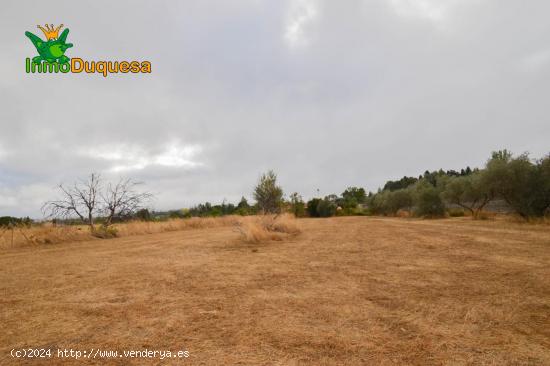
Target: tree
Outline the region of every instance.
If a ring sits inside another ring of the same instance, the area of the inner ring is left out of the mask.
[[[247,209],[250,207],[248,203],[248,202],[244,196],[243,195],[240,201],[237,206],[238,209],[244,208]]]
[[[537,162],[538,167],[541,184],[540,183],[540,188],[542,192],[541,206],[546,206],[543,212],[544,216],[550,214],[550,154],[549,154]]]
[[[137,211],[142,208],[143,203],[153,195],[147,193],[140,193],[135,190],[136,186],[141,184],[130,179],[120,179],[118,183],[114,185],[110,183],[104,186],[100,175],[96,173],[92,173],[85,179],[80,179],[71,186],[67,186],[63,184],[59,184],[57,188],[60,196],[59,200],[49,201],[42,206],[42,211],[46,217],[56,219],[58,218],[65,219],[76,217],[87,224],[94,233],[94,225],[97,215],[104,214],[105,216],[104,226],[109,226],[112,222],[114,218],[133,215]]]
[[[251,209],[245,197],[243,196],[237,206],[236,213],[242,216],[245,216],[249,214]]]
[[[337,210],[337,206],[334,200],[327,196],[325,199],[319,201],[316,208],[317,215],[320,217],[330,217],[335,215]]]
[[[343,203],[344,208],[355,208],[359,204],[363,204],[366,202],[367,198],[364,188],[353,187],[349,187],[342,193]]]
[[[60,199],[46,202],[41,208],[46,217],[53,218],[62,218],[64,219],[76,216],[90,227],[91,232],[94,230],[94,217],[99,210],[98,208],[99,192],[102,187],[100,174],[92,173],[87,179],[79,180],[69,187],[59,183],[58,188],[60,195]]]
[[[410,189],[400,189],[393,191],[386,190],[378,193],[370,199],[370,210],[375,214],[394,215],[401,209],[406,209],[410,210],[413,204],[413,198]]]
[[[254,190],[253,195],[258,204],[259,208],[264,214],[275,213],[279,213],[283,199],[283,191],[281,187],[277,185],[277,175],[271,170],[261,176],[257,185]]]
[[[473,174],[450,178],[444,185],[442,193],[443,199],[449,203],[457,205],[471,212],[473,218],[478,218],[479,214],[488,203],[492,200],[494,195],[493,191],[484,181],[483,173],[471,173]]]
[[[414,193],[413,195],[416,215],[427,217],[443,217],[445,214],[445,206],[440,196],[440,192],[438,190],[431,182],[432,181],[420,180],[414,187]]]
[[[319,198],[313,198],[307,202],[307,211],[309,216],[312,217],[319,217],[319,215],[317,209],[317,208],[319,204],[322,200]]]
[[[534,163],[529,159],[528,154],[523,154],[514,158],[510,152],[506,150],[493,152],[492,157],[488,162],[484,174],[484,184],[495,193],[495,195],[507,202],[510,207],[519,215],[524,218],[535,217],[540,217],[546,214],[550,206],[550,165],[548,156]]]
[[[386,182],[383,188],[383,190],[388,190],[392,191],[406,188],[412,185],[418,181],[418,179],[414,177],[410,177],[404,176],[404,177],[397,181],[391,181],[391,180]]]
[[[143,208],[143,204],[152,198],[152,194],[145,192],[138,192],[137,187],[144,183],[135,181],[131,179],[124,179],[122,178],[115,184],[108,183],[104,191],[100,193],[102,199],[103,211],[105,214],[105,220],[103,224],[105,227],[110,226],[115,218],[119,218],[130,217],[138,211]]]
[[[305,214],[305,204],[301,196],[296,192],[295,192],[290,195],[291,212],[297,217],[303,217]]]
[[[369,210],[372,214],[386,214],[385,206],[385,202],[386,198],[390,193],[390,191],[388,190],[381,190],[376,193],[369,196],[368,204]]]
[[[407,209],[410,211],[413,204],[413,199],[409,189],[401,189],[389,193],[384,204],[386,212],[395,215],[401,209]]]

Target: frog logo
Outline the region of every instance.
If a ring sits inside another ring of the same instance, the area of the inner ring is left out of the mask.
[[[47,36],[45,41],[31,32],[25,32],[25,34],[31,41],[38,51],[39,55],[32,59],[33,64],[39,64],[43,61],[50,63],[67,64],[71,59],[64,54],[69,48],[73,47],[73,43],[65,43],[70,29],[66,28],[59,37],[59,30],[63,27],[63,23],[54,29],[53,24],[46,24],[45,27],[38,25],[37,27]]]
[[[37,26],[44,34],[46,38],[45,40],[30,32],[25,32],[25,36],[29,39],[35,47],[39,55],[32,58],[28,57],[25,58],[25,70],[26,74],[65,73],[80,74],[80,73],[93,74],[99,74],[106,78],[110,74],[125,74],[132,73],[151,74],[151,62],[147,60],[140,61],[136,60],[84,60],[78,57],[73,57],[69,58],[65,54],[68,49],[73,47],[73,43],[67,43],[67,39],[69,32],[68,27],[59,34],[64,25],[62,24],[56,27],[52,24],[47,24],[43,27],[39,25]]]

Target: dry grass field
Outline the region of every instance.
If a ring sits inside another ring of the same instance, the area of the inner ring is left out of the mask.
[[[517,224],[499,220],[478,222],[468,219],[420,220],[356,217],[300,220],[301,234],[276,241],[266,241],[254,244],[242,242],[240,234],[230,225],[116,238],[2,249],[0,253],[0,364],[29,364],[162,365],[177,364],[214,365],[550,365],[550,225]],[[17,362],[9,356],[10,349],[20,347],[126,350],[189,350],[189,359],[131,359],[127,358],[76,360],[52,358],[49,362],[26,360]]]

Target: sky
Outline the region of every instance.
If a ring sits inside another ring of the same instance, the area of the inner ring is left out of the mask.
[[[347,186],[360,186],[375,192],[387,180],[431,170],[482,167],[493,150],[506,148],[516,153],[529,152],[534,159],[550,152],[549,98],[550,94],[550,2],[543,0],[414,0],[174,1],[33,1],[2,0],[0,27],[4,39],[0,61],[0,215],[41,217],[41,203],[56,197],[55,186],[61,182],[70,183],[93,172],[100,172],[106,181],[126,177],[145,182],[144,187],[157,196],[152,206],[159,210],[188,207],[201,202],[238,201],[243,195],[249,199],[260,173],[273,168],[286,194],[298,191],[304,198],[342,192]],[[67,40],[75,45],[65,55],[91,61],[151,61],[153,71],[149,74],[33,74],[25,74],[25,59],[38,53],[23,33],[27,30],[43,37],[37,24],[62,24],[71,30]]]

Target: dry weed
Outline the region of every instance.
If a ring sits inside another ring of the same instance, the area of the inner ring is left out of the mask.
[[[28,227],[16,227],[12,229],[0,230],[0,248],[16,247],[32,245],[49,244],[89,240],[96,238],[105,238],[120,237],[176,231],[219,227],[236,225],[243,219],[239,216],[226,216],[215,218],[202,218],[176,219],[160,222],[153,222],[133,221],[114,225],[107,230],[99,229],[93,235],[87,226],[68,226],[62,225],[54,226],[49,223]]]
[[[298,225],[296,218],[289,214],[285,214],[281,215],[248,216],[236,225],[237,229],[241,235],[242,240],[247,243],[257,243],[269,240],[282,240],[286,237],[299,234],[301,231]]]

